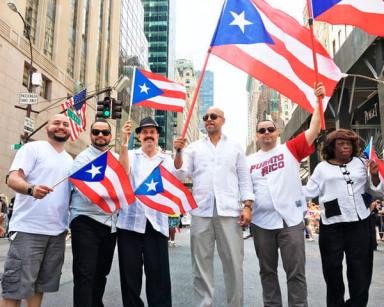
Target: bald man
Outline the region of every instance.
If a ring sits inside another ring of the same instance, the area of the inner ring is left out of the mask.
[[[64,260],[65,236],[68,224],[68,209],[70,190],[68,180],[51,189],[53,185],[68,175],[73,159],[63,148],[70,135],[69,120],[63,115],[57,114],[50,119],[46,127],[47,141],[37,141],[26,144],[18,151],[10,168],[9,173],[8,185],[16,192],[13,214],[9,227],[9,234],[10,244],[2,278],[2,306],[20,306],[21,300],[26,299],[28,306],[40,306],[44,292],[54,292],[58,290],[60,281],[61,270]]]
[[[215,242],[224,270],[224,278],[228,305],[234,307],[243,306],[243,262],[244,250],[242,232],[242,227],[247,226],[251,220],[252,205],[254,198],[251,179],[244,152],[239,144],[228,139],[222,132],[222,127],[225,123],[224,112],[218,108],[211,107],[203,117],[207,136],[189,145],[183,154],[186,140],[181,138],[175,139],[174,146],[176,153],[174,164],[178,171],[177,176],[181,179],[188,177],[193,180],[193,195],[198,205],[191,213],[192,217],[191,224],[191,248],[194,292],[197,300],[195,306],[204,307],[213,306],[213,259]]]

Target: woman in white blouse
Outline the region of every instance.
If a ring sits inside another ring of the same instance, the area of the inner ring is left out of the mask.
[[[313,198],[318,197],[321,208],[321,218],[319,238],[319,245],[321,254],[323,273],[327,288],[327,307],[355,306],[364,307],[368,302],[369,287],[371,282],[373,261],[373,246],[372,248],[369,203],[366,195],[382,191],[377,164],[372,161],[368,161],[359,157],[361,151],[357,134],[350,130],[339,129],[328,134],[322,149],[322,154],[324,161],[318,164],[304,189],[307,198]],[[350,298],[345,301],[344,296],[345,289],[343,279],[343,269],[342,265],[344,253],[346,257],[348,286]]]

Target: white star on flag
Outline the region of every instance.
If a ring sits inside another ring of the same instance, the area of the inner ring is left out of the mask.
[[[241,30],[244,35],[245,26],[253,24],[253,23],[245,19],[244,12],[243,10],[240,14],[236,14],[235,12],[231,11],[230,12],[234,19],[233,20],[229,25],[234,25],[238,26]]]
[[[92,180],[96,175],[101,174],[100,169],[103,167],[101,166],[97,167],[92,164],[91,169],[87,170],[86,172],[91,174],[92,176]]]
[[[156,191],[156,186],[158,183],[159,182],[154,182],[153,178],[150,183],[144,183],[148,186],[148,190],[146,191],[152,191],[150,190]]]
[[[148,91],[150,88],[146,86],[145,82],[143,85],[139,85],[140,89],[140,93],[146,92],[144,93],[148,94]]]

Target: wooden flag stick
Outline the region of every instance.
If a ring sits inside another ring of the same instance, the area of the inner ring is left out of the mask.
[[[313,26],[313,16],[312,5],[311,0],[307,0],[306,3],[307,1],[308,18],[311,36],[312,52],[314,65],[315,75],[315,81],[317,87],[318,81],[319,83],[317,56],[316,58],[315,42]],[[321,124],[321,129],[324,130],[326,129],[325,125],[324,110],[321,96],[317,96],[317,100],[319,105],[319,109]]]
[[[210,54],[210,49],[209,49],[205,60],[204,65],[199,78],[197,85],[195,89],[194,94],[188,114],[181,134],[181,138],[185,138],[186,133],[192,116],[197,99],[198,95],[201,85],[206,69],[208,61]]]

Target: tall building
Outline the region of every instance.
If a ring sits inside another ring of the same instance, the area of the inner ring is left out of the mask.
[[[204,75],[200,89],[199,94],[199,128],[202,133],[205,133],[205,129],[203,120],[202,119],[208,108],[212,107],[214,103],[214,73],[211,71],[206,70]],[[201,71],[197,71],[196,75],[197,79],[200,77]]]
[[[85,87],[90,92],[112,85],[118,78],[119,26],[119,18],[120,2],[109,0],[72,0],[68,1],[48,0],[41,1],[33,0],[19,0],[14,2],[18,11],[30,27],[30,35],[32,46],[33,70],[41,74],[42,81],[40,86],[34,86],[32,91],[38,94],[38,104],[32,106],[33,110],[41,112],[31,114],[31,118],[34,122],[34,127],[38,127],[54,114],[61,111],[60,102],[68,95],[72,95],[81,88]],[[31,54],[27,37],[22,20],[19,15],[7,6],[7,1],[0,1],[0,95],[0,127],[3,132],[3,137],[0,142],[0,177],[4,179],[15,153],[11,148],[12,144],[18,143],[24,133],[23,129],[26,112],[13,106],[19,104],[19,93],[28,92],[28,84]],[[84,132],[76,142],[69,141],[65,148],[70,154],[75,155],[89,144],[89,134]],[[95,116],[95,99],[88,100],[87,111],[87,123],[92,122]],[[0,180],[0,191],[10,195],[11,191],[6,186],[3,180]],[[34,140],[46,138],[44,128],[33,136]]]
[[[193,63],[189,60],[183,59],[176,60],[175,80],[180,83],[184,85],[186,89],[186,103],[183,112],[178,112],[177,117],[176,134],[180,135],[184,126],[188,113],[191,107],[192,100],[194,91],[196,87],[197,79],[193,66]],[[188,128],[186,134],[187,144],[199,139],[199,99],[195,105]]]
[[[175,44],[174,40],[175,30],[175,4],[174,0],[142,0],[144,7],[144,29],[149,45],[149,66],[152,72],[161,74],[173,80],[174,76]],[[156,111],[155,116],[156,120],[163,129],[159,139],[159,145],[164,149],[172,150],[173,139],[175,131],[175,127],[177,118],[175,112]]]

